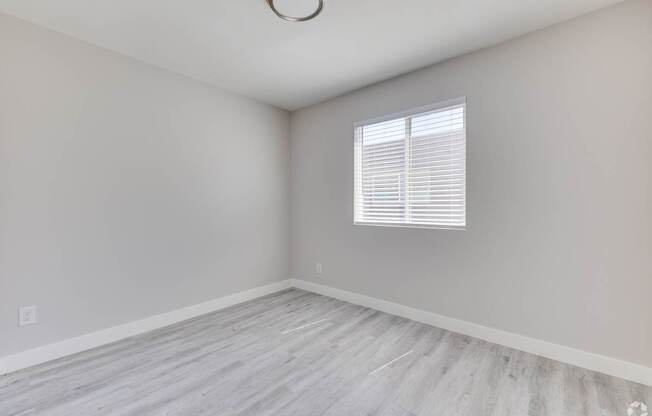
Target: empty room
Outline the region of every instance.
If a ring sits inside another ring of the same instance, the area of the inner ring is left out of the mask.
[[[652,0],[0,0],[0,416],[648,416],[652,414]]]

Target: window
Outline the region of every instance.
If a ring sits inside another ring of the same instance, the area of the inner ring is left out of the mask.
[[[355,128],[355,185],[354,224],[425,227],[453,229],[464,229],[466,225],[466,106],[465,99],[457,100],[357,124]]]

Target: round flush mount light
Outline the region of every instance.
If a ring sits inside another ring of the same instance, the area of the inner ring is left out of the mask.
[[[322,11],[324,7],[324,0],[314,0],[310,1],[306,0],[301,1],[275,0],[266,0],[272,11],[281,19],[292,22],[303,22],[311,20],[318,16]],[[285,8],[295,10],[299,8],[305,10],[306,4],[313,3],[314,8],[309,9],[306,14],[298,16],[290,12],[285,11],[279,3],[285,3]]]

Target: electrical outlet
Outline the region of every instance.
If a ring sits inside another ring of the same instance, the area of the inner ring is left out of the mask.
[[[322,274],[323,272],[323,270],[322,263],[317,262],[316,265],[315,270],[317,274]]]
[[[25,306],[18,308],[18,326],[24,326],[31,325],[37,323],[37,310],[36,306]]]

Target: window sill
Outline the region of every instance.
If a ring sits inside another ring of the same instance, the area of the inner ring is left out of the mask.
[[[439,225],[417,224],[393,223],[383,223],[361,222],[355,222],[352,224],[359,226],[387,227],[390,228],[404,228],[427,229],[445,230],[452,231],[465,231],[467,227],[465,226],[455,226]]]

